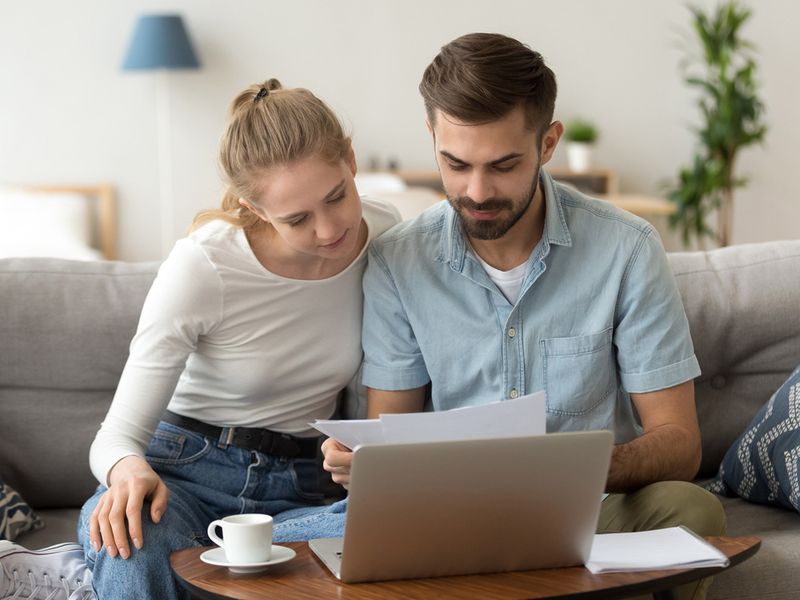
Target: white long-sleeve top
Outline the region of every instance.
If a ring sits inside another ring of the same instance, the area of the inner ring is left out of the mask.
[[[90,465],[94,476],[106,486],[109,469],[127,455],[143,456],[165,409],[217,426],[261,427],[296,435],[311,435],[309,421],[328,418],[334,413],[338,392],[351,381],[361,362],[362,279],[368,243],[401,219],[396,208],[382,202],[362,198],[363,216],[368,228],[368,241],[354,262],[338,274],[322,280],[299,280],[282,277],[268,271],[256,258],[242,230],[222,221],[212,221],[178,242],[160,268],[145,301],[130,352],[109,411],[90,449]]]

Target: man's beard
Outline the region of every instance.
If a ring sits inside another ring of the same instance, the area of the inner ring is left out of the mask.
[[[468,236],[475,239],[484,240],[495,240],[504,236],[522,217],[527,211],[536,193],[539,177],[539,165],[537,165],[535,177],[527,194],[515,212],[514,203],[510,198],[490,198],[480,203],[474,202],[471,198],[464,196],[453,198],[447,195],[448,200],[458,216]],[[501,218],[486,220],[475,220],[464,214],[466,210],[492,211],[500,209],[512,211],[506,219]]]

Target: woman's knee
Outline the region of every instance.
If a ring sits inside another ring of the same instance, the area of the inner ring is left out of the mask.
[[[104,546],[98,553],[90,548],[87,552],[87,560],[92,567],[94,586],[102,598],[102,591],[118,589],[138,590],[136,598],[174,598],[177,591],[172,577],[169,558],[173,551],[202,544],[192,533],[170,526],[164,522],[156,524],[144,516],[142,522],[143,543],[142,548],[137,549],[131,544],[129,558],[111,557]]]

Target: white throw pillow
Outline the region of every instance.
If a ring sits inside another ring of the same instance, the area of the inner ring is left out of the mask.
[[[0,188],[0,257],[25,256],[44,256],[90,260],[99,258],[100,254],[91,247],[91,224],[90,199],[78,193],[58,193],[31,191],[14,188]]]

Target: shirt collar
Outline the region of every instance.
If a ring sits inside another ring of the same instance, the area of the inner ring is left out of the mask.
[[[540,172],[540,183],[545,197],[545,222],[543,234],[544,247],[548,247],[552,244],[566,246],[572,246],[572,241],[564,214],[560,192],[552,178],[543,168]],[[465,233],[461,222],[453,208],[447,203],[445,209],[445,219],[440,258],[444,262],[449,262],[452,268],[457,271],[462,271],[468,246]]]

